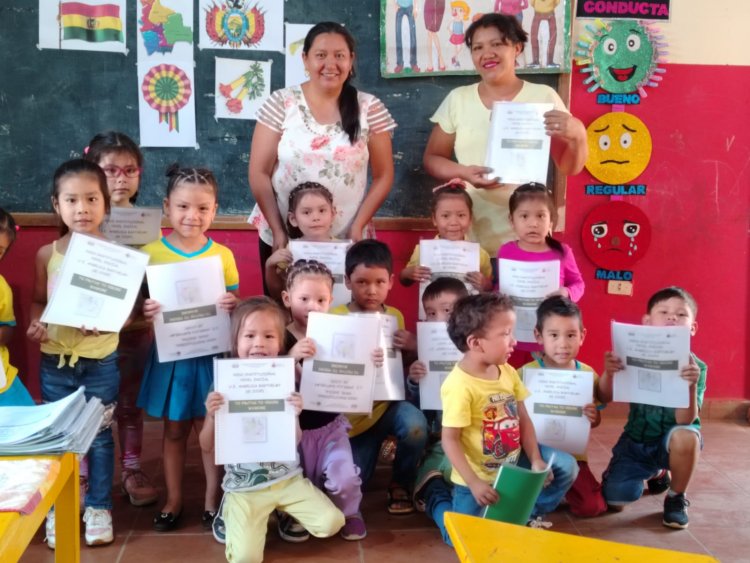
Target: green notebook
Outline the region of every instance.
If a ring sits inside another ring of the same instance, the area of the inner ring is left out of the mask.
[[[536,471],[508,464],[501,466],[499,470],[493,487],[498,493],[500,498],[497,503],[486,507],[483,517],[503,522],[521,525],[526,525],[532,512],[536,500],[543,487],[547,474],[550,470],[554,457],[554,453],[550,459],[546,469],[542,471]]]

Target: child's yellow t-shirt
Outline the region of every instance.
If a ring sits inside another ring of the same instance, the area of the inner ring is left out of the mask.
[[[347,417],[352,427],[348,436],[353,437],[363,433],[368,430],[383,416],[389,405],[389,401],[374,401],[371,415],[363,414],[346,414]],[[385,305],[383,313],[396,317],[397,321],[397,325],[400,330],[404,330],[405,324],[402,313],[396,308]],[[329,314],[346,315],[351,312],[346,304],[342,304],[329,310]]]
[[[0,275],[0,326],[17,326],[14,315],[12,290],[4,277]],[[0,345],[0,360],[2,363],[4,378],[0,373],[0,393],[5,392],[12,384],[18,372],[17,368],[11,365],[9,361],[9,353],[8,348],[4,345]]]
[[[440,388],[443,407],[442,427],[461,428],[460,443],[469,465],[478,477],[488,483],[493,483],[500,466],[506,463],[516,464],[521,454],[520,431],[520,420],[518,416],[518,403],[529,395],[516,370],[508,364],[498,366],[498,378],[493,381],[472,376],[456,364]],[[466,482],[454,467],[451,474],[452,482],[465,486]]]

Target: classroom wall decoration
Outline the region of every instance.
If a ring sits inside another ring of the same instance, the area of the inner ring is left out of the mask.
[[[244,119],[255,119],[255,115],[262,103],[270,94],[271,72],[271,61],[256,61],[236,59],[216,58],[215,93],[215,118]]]
[[[284,2],[277,0],[225,0],[200,0],[200,36],[199,45],[201,49],[208,48],[226,49],[283,51],[283,22]]]
[[[585,167],[594,177],[605,184],[622,184],[630,182],[639,176],[645,169],[650,161],[652,150],[652,139],[649,131],[644,122],[634,115],[621,111],[615,111],[600,116],[587,127],[587,137],[589,152]]]
[[[313,26],[313,24],[296,24],[286,23],[285,71],[285,87],[298,85],[307,80],[307,78],[302,58],[302,51],[305,37],[309,31]]]
[[[85,2],[46,0],[39,0],[39,48],[116,52],[127,54],[125,35],[126,25],[126,0],[89,0]]]
[[[187,63],[162,63],[158,64],[138,63],[138,78],[140,86],[139,106],[140,140],[141,146],[154,147],[196,147],[195,106],[193,91],[193,62]]]
[[[569,34],[571,22],[571,0],[421,0],[381,0],[381,75],[387,78],[422,76],[426,74],[471,74],[475,72],[469,51],[464,42],[464,33],[473,20],[486,13],[497,12],[516,17],[530,36],[524,51],[517,58],[517,73],[557,73],[570,71],[570,60],[568,43],[565,39]]]
[[[137,37],[138,51],[138,60],[142,61],[149,57],[172,56],[179,60],[193,60],[193,3],[180,0],[138,0],[138,33]]]

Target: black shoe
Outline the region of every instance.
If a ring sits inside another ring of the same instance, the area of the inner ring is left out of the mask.
[[[216,516],[217,512],[215,511],[205,510],[202,515],[201,520],[202,525],[204,529],[208,530],[212,530],[212,524]]]
[[[670,472],[666,470],[661,470],[654,478],[647,480],[647,486],[648,490],[651,495],[657,495],[666,491],[671,484]]]
[[[281,511],[277,511],[278,529],[279,536],[285,541],[293,543],[301,543],[307,541],[310,537],[309,532],[296,520],[291,516]]]
[[[213,536],[218,543],[222,544],[226,544],[226,531],[225,524],[223,518],[223,509],[224,497],[222,497],[222,500],[215,516],[212,523],[212,530]]]
[[[663,524],[668,527],[679,529],[683,529],[687,528],[689,522],[687,508],[690,504],[683,492],[672,496],[666,495],[664,502]]]
[[[155,516],[153,520],[153,530],[160,532],[168,532],[174,530],[177,526],[181,513],[175,514],[171,512],[166,513],[161,512]]]

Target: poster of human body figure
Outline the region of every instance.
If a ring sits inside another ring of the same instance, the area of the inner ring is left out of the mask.
[[[381,0],[381,75],[387,78],[392,78],[447,74],[471,74],[475,72],[469,51],[465,44],[465,33],[471,23],[486,13],[497,12],[518,18],[529,37],[526,47],[517,59],[517,73],[557,73],[570,71],[570,29],[571,15],[570,0]]]

